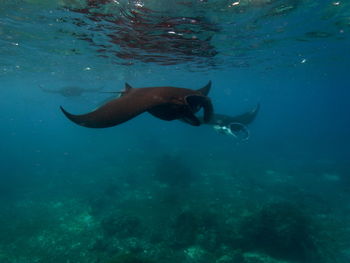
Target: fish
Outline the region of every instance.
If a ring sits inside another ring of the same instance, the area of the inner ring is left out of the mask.
[[[213,127],[215,131],[219,132],[219,133],[232,136],[242,141],[248,140],[250,136],[250,132],[247,126],[252,123],[255,119],[260,109],[260,102],[254,108],[249,111],[242,114],[233,116],[222,114],[213,114],[211,119],[207,124]]]
[[[89,92],[97,92],[101,90],[103,88],[90,89],[86,89],[76,86],[66,86],[59,89],[49,89],[45,88],[41,85],[39,86],[42,91],[50,93],[56,93],[61,95],[65,97],[76,97],[80,96],[84,93]]]
[[[193,126],[200,126],[201,124],[210,122],[214,112],[212,103],[209,97],[207,96],[211,88],[211,80],[207,85],[197,90],[169,86],[155,87],[134,88],[125,82],[125,89],[120,92],[120,96],[106,103],[94,110],[88,113],[80,115],[75,115],[70,113],[60,106],[60,109],[67,118],[78,125],[90,128],[105,128],[115,126],[126,122],[143,113],[147,112],[155,117],[166,121],[181,120]],[[196,114],[203,108],[203,117],[197,117]]]
[[[249,111],[239,115],[229,116],[231,115],[219,114],[213,114],[213,116],[210,121],[207,124],[211,125],[228,126],[233,123],[239,123],[245,125],[247,125],[254,121],[260,109],[260,103],[258,103],[254,108]]]

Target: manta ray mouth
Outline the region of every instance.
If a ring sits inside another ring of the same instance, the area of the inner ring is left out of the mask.
[[[250,135],[249,129],[243,124],[242,123],[234,122],[233,122],[228,125],[228,128],[231,134],[232,135],[236,138],[242,141],[245,141],[249,139]]]
[[[202,109],[203,109],[204,113],[203,114],[203,123],[209,123],[213,115],[213,106],[210,100],[208,97],[201,95],[190,95],[185,98],[185,99],[191,110],[193,115],[194,115]],[[198,118],[196,117],[198,120],[200,122]]]

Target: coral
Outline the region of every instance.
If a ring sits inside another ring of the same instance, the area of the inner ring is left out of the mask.
[[[184,211],[176,217],[173,227],[174,233],[173,240],[175,248],[176,247],[182,248],[187,247],[194,244],[196,240],[199,228],[199,222],[198,218],[193,212],[189,211]]]
[[[170,245],[175,248],[187,248],[191,246],[197,245],[206,250],[212,251],[218,248],[222,243],[221,237],[223,229],[222,229],[218,219],[217,215],[209,211],[185,210],[176,216],[171,226],[171,235],[169,241]]]
[[[312,219],[305,214],[302,210],[289,203],[275,203],[266,206],[256,213],[249,216],[244,219],[239,231],[242,239],[241,244],[244,249],[250,251],[262,251],[271,256],[288,260],[305,261],[313,262],[317,253],[317,248],[314,237],[315,231],[314,232],[315,224]]]
[[[195,178],[195,174],[192,167],[185,162],[181,157],[165,154],[159,160],[155,169],[154,178],[160,182],[172,187],[184,187],[188,185],[193,182]]]
[[[102,221],[101,225],[105,235],[110,236],[117,236],[122,238],[138,236],[142,231],[142,225],[141,221],[138,217],[130,215],[112,215],[107,217],[103,220]]]
[[[154,262],[150,260],[142,257],[140,256],[134,255],[130,253],[122,253],[124,254],[120,254],[114,257],[105,263],[151,263]]]
[[[287,263],[286,261],[282,261],[272,258],[267,255],[259,253],[244,253],[243,256],[243,262],[246,263]]]
[[[194,247],[190,247],[184,250],[185,255],[187,260],[186,261],[193,263],[203,263],[210,262],[211,260],[211,255],[205,250],[198,246],[192,246]]]

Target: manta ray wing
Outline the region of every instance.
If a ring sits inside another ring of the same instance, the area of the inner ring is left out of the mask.
[[[75,123],[82,126],[92,128],[102,128],[111,127],[120,124],[129,120],[144,112],[160,103],[159,99],[155,98],[151,96],[143,96],[144,90],[142,89],[133,89],[132,91],[118,98],[114,99],[110,101],[93,111],[89,113],[80,115],[75,115],[68,112],[62,107],[60,108],[66,117]]]

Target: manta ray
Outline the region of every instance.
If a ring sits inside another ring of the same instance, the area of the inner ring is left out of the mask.
[[[210,123],[213,113],[213,106],[209,97],[207,96],[211,87],[211,80],[207,85],[197,90],[169,86],[161,87],[132,88],[127,82],[124,90],[120,92],[120,96],[104,104],[92,112],[80,115],[75,115],[68,112],[61,106],[61,110],[68,119],[79,125],[90,128],[105,128],[115,126],[123,123],[145,112],[149,113],[155,117],[166,121],[181,120],[193,126],[199,126],[203,123]],[[203,117],[200,118],[195,115],[203,108]]]
[[[219,132],[219,133],[232,136],[240,140],[244,141],[249,139],[250,133],[247,125],[251,124],[255,119],[260,109],[260,102],[253,109],[249,111],[242,114],[233,116],[222,114],[213,113],[212,118],[207,122],[202,122],[213,127],[215,131]],[[210,90],[208,89],[203,89],[204,95],[207,96]]]
[[[247,125],[251,123],[255,119],[260,108],[260,104],[257,104],[253,109],[249,111],[239,115],[232,116],[221,114],[214,114],[210,121],[206,124],[212,125],[225,126],[229,126],[235,123],[239,123],[243,125]]]
[[[251,124],[255,119],[260,109],[260,104],[257,104],[254,108],[249,111],[239,115],[231,116],[223,114],[214,114],[210,121],[206,124],[210,125],[218,132],[226,135],[230,135],[238,139],[243,140],[247,140],[250,135],[249,129],[248,131],[247,125]]]
[[[66,86],[59,89],[47,89],[40,85],[41,86],[39,86],[42,91],[50,93],[54,93],[59,94],[65,97],[75,97],[80,96],[84,93],[91,92],[97,92],[101,90],[103,88],[90,89],[86,89],[76,86]]]

